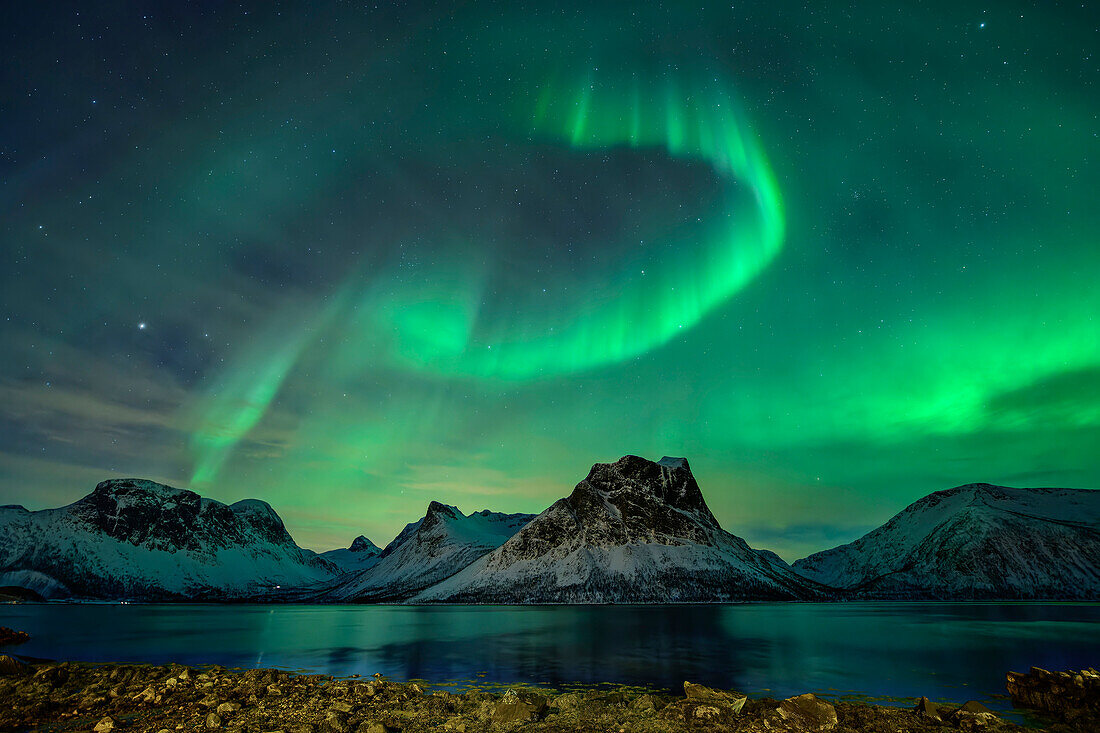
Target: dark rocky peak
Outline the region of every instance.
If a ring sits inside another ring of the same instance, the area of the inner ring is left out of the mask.
[[[622,513],[624,521],[631,517],[648,518],[655,507],[666,505],[695,516],[699,521],[718,529],[718,524],[707,506],[686,459],[664,457],[658,463],[631,454],[609,464],[595,464],[586,479],[578,484],[570,498],[580,506],[591,503],[602,504],[605,500]],[[595,496],[585,497],[595,491]]]
[[[349,548],[349,551],[357,553],[379,553],[380,549],[376,545],[363,535],[360,535],[354,539]]]
[[[169,543],[176,547],[191,547],[194,543],[191,533],[202,511],[202,499],[198,494],[142,479],[114,479],[100,482],[91,493],[72,505],[72,511],[79,519],[113,538],[136,545]]]
[[[261,500],[253,499],[245,499],[232,504],[229,508],[238,517],[253,528],[258,535],[268,541],[278,544],[293,544],[292,539],[279,516],[269,504]],[[206,501],[211,504],[217,504],[217,502]]]
[[[422,532],[431,530],[443,523],[464,518],[464,515],[454,506],[446,505],[436,501],[432,501],[429,505],[426,513],[418,530]]]
[[[425,517],[437,516],[441,518],[450,519],[458,519],[464,516],[455,506],[447,505],[441,503],[437,501],[431,501],[428,507]]]
[[[460,518],[463,516],[458,508],[435,501],[431,501],[425,514],[422,518],[405,526],[402,530],[381,552],[381,557],[387,557],[399,547],[411,539],[423,530],[429,530],[444,522]]]

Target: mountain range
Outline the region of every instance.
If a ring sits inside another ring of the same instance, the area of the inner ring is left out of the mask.
[[[855,541],[788,564],[770,550],[754,548],[721,527],[709,509],[685,458],[664,458],[656,462],[628,455],[612,463],[596,464],[572,492],[537,515],[479,511],[466,515],[453,506],[432,501],[421,519],[407,525],[383,550],[361,535],[349,547],[317,554],[296,544],[271,506],[254,499],[227,505],[188,491],[141,479],[108,480],[70,506],[31,512],[20,506],[0,506],[0,586],[20,587],[49,598],[444,603],[649,603],[763,600],[923,599],[1099,599],[1100,588],[1100,491],[1077,489],[1019,489],[977,483],[936,492],[913,503],[883,525]]]

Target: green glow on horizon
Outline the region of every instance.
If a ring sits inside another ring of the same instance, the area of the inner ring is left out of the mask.
[[[11,36],[23,72],[5,83],[13,145],[1,194],[3,236],[0,470],[12,491],[1,501],[56,507],[112,473],[153,477],[224,501],[256,496],[278,508],[297,540],[312,547],[344,545],[361,532],[383,543],[435,498],[468,510],[538,511],[570,490],[592,463],[628,454],[689,456],[714,514],[731,530],[792,557],[853,537],[925,493],[972,480],[1024,485],[1100,486],[1100,230],[1095,65],[1071,50],[1091,47],[1094,24],[1080,7],[1053,3],[976,31],[977,3],[911,4],[889,14],[824,6],[813,17],[783,4],[651,4],[635,8],[565,3],[365,14],[352,5],[322,3],[328,21],[304,23],[294,12],[250,13],[255,36],[212,23],[200,40],[164,18],[141,47],[128,46],[130,15],[102,3],[104,64],[87,65],[79,44],[40,45],[33,34]],[[140,88],[103,70],[131,64],[163,70]]]

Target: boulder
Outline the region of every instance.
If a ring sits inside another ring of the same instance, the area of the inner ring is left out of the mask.
[[[716,703],[723,707],[728,706],[733,715],[739,714],[748,697],[736,693],[723,691],[685,681],[684,690],[686,698],[691,701],[700,702]]]
[[[510,689],[494,707],[492,714],[492,723],[506,724],[524,723],[536,720],[544,714],[547,708],[547,698],[534,692]]]
[[[914,710],[917,715],[939,721],[943,719],[937,704],[933,702],[926,697],[922,697],[918,702]]]
[[[30,673],[30,668],[22,662],[8,655],[0,655],[0,676],[5,676],[24,675]]]
[[[93,729],[94,733],[109,733],[115,730],[116,726],[116,722],[110,717],[108,716],[103,718],[98,722],[96,724]]]
[[[217,705],[216,712],[219,716],[227,717],[237,712],[241,709],[241,704],[234,702],[226,702]]]
[[[1015,706],[1040,711],[1063,721],[1075,723],[1084,728],[1094,725],[1100,730],[1100,674],[1094,669],[1054,672],[1033,666],[1028,674],[1012,672],[1007,673],[1006,687]]]
[[[4,627],[0,626],[0,646],[7,645],[14,645],[26,642],[30,638],[26,632],[14,630],[8,627]]]
[[[812,731],[827,731],[837,727],[838,718],[835,708],[829,703],[819,699],[810,692],[799,696],[786,699],[779,704],[776,711],[783,720],[797,726],[799,730]]]

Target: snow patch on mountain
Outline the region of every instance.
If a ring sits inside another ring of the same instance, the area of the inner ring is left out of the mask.
[[[743,540],[723,530],[707,506],[685,458],[666,458],[656,462],[628,455],[612,464],[595,464],[587,477],[577,485],[571,495],[554,503],[501,546],[463,570],[413,597],[412,602],[566,603],[669,602],[812,598],[821,596],[822,589],[754,552]]]
[[[503,514],[486,510],[464,515],[456,507],[432,501],[423,518],[407,525],[381,553],[377,562],[371,567],[333,585],[322,594],[323,600],[400,600],[457,572],[503,543],[534,517],[529,514]]]
[[[1100,490],[1043,488],[1014,488],[983,484],[970,484],[928,495],[907,507],[885,524],[853,542],[797,560],[792,567],[802,576],[846,590],[857,597],[883,598],[1006,599],[1100,599]]]
[[[382,551],[364,535],[357,536],[348,548],[342,548],[320,553],[319,556],[328,561],[333,563],[345,572],[359,572],[374,566],[379,561]]]
[[[0,584],[25,586],[48,597],[172,599],[251,597],[279,585],[306,585],[328,580],[339,572],[335,566],[296,546],[277,514],[264,501],[248,500],[229,506],[188,491],[141,479],[120,479],[101,482],[91,493],[67,507],[30,512],[21,507],[0,508]]]

